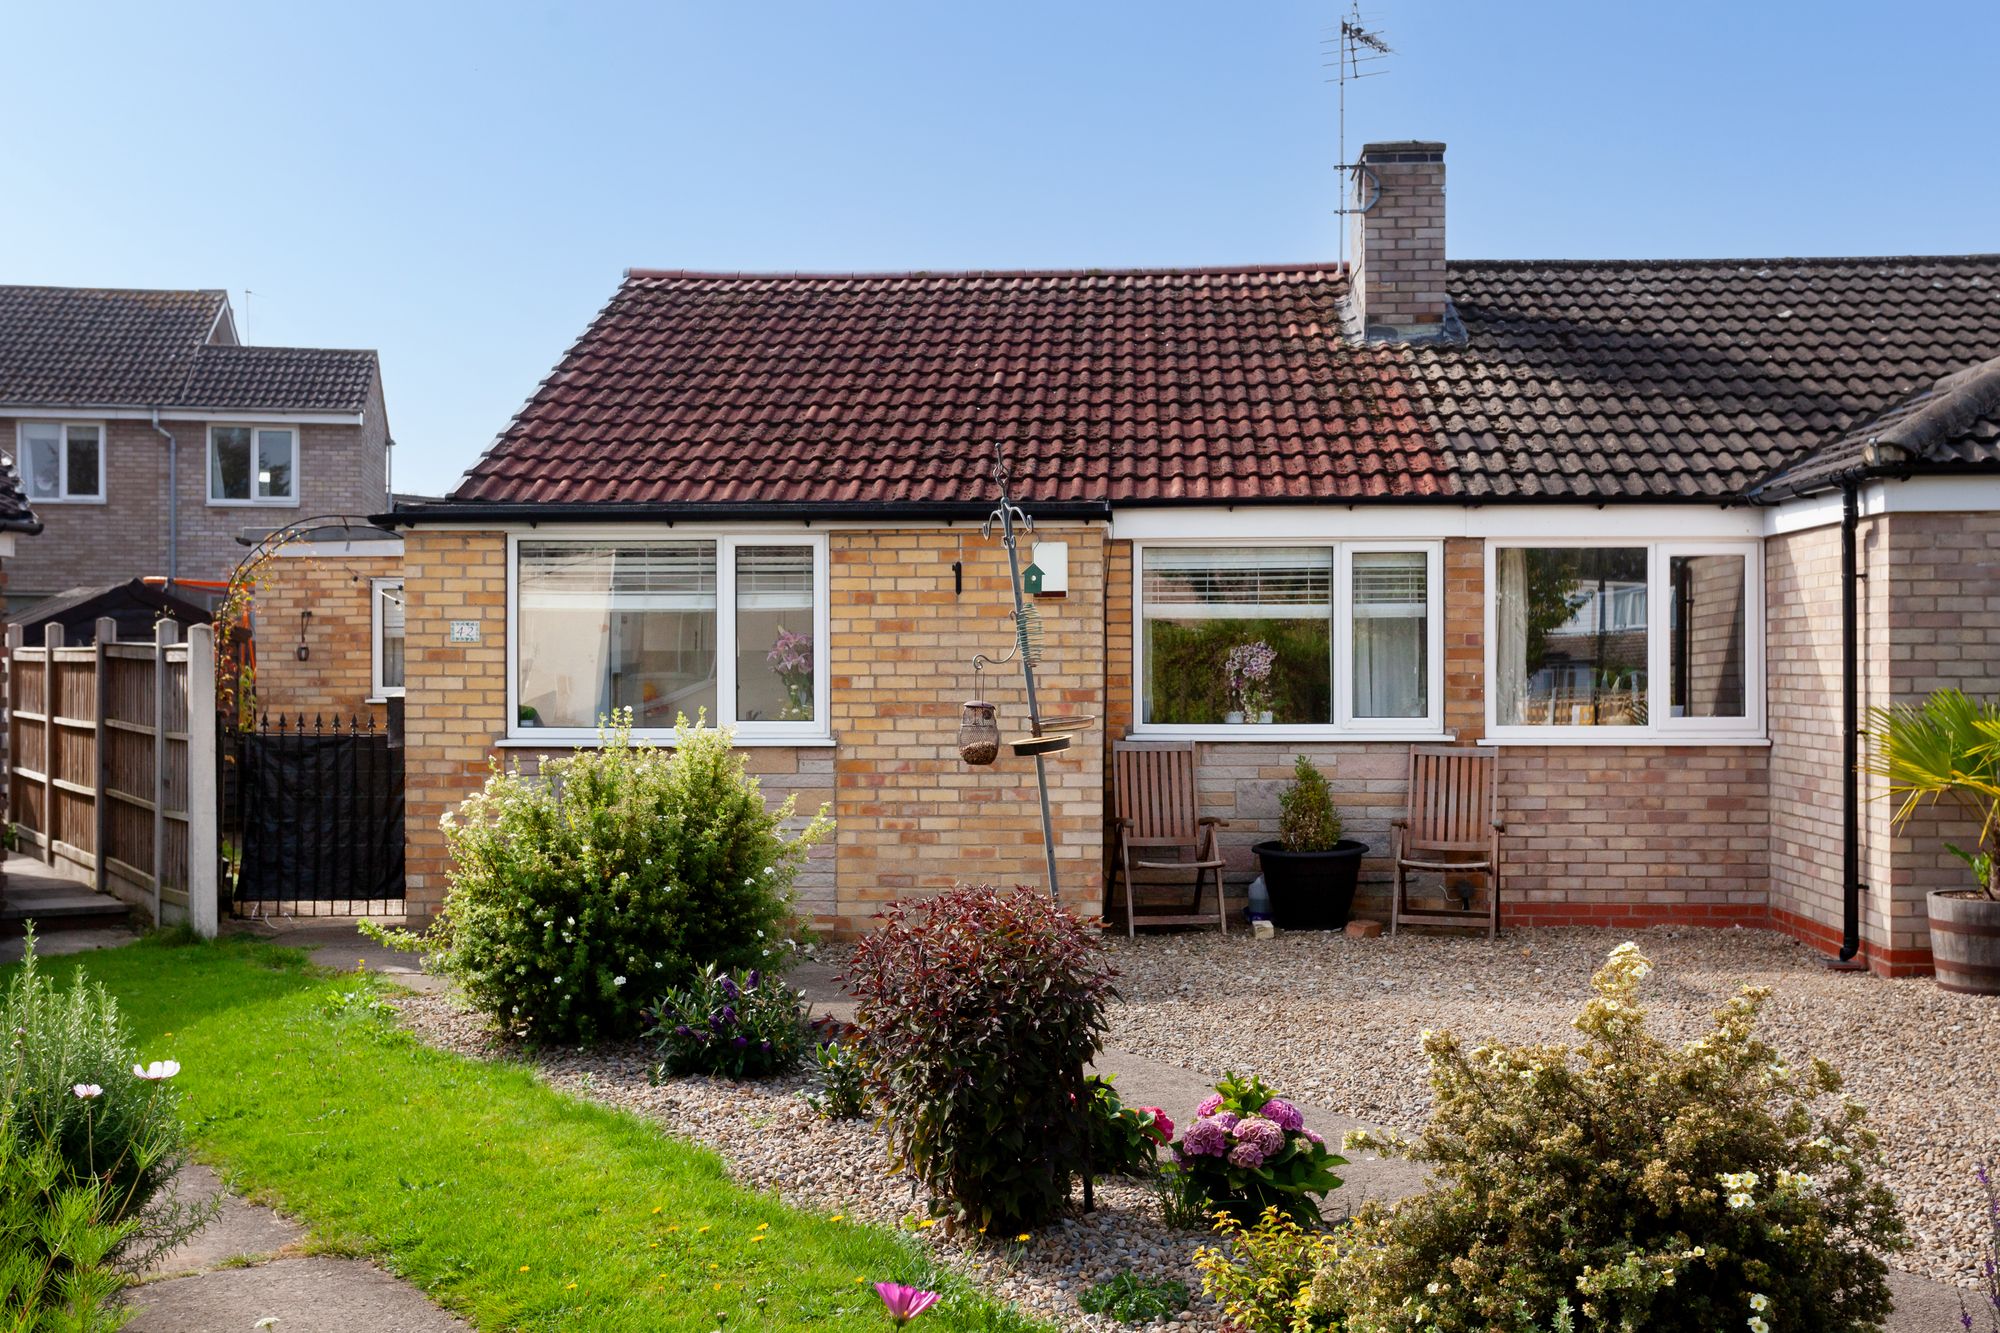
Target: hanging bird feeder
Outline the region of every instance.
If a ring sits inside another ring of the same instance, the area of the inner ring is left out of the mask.
[[[975,699],[964,702],[958,736],[958,747],[962,760],[969,765],[984,766],[992,764],[997,757],[1000,746],[1000,734],[995,706],[988,701]]]

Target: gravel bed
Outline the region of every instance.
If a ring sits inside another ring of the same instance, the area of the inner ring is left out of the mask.
[[[696,1077],[650,1082],[651,1053],[636,1043],[594,1049],[527,1052],[497,1039],[484,1020],[444,996],[414,994],[395,997],[404,1021],[422,1041],[475,1058],[528,1060],[549,1086],[651,1118],[676,1136],[702,1143],[721,1154],[735,1179],[753,1188],[774,1190],[788,1202],[905,1229],[920,1209],[910,1181],[887,1175],[885,1145],[868,1121],[822,1121],[798,1094],[816,1081],[806,1076],[752,1082]],[[1217,1312],[1203,1297],[1190,1257],[1206,1233],[1166,1227],[1151,1191],[1141,1183],[1111,1179],[1096,1186],[1096,1209],[1037,1233],[1026,1243],[968,1244],[946,1235],[943,1227],[919,1230],[916,1238],[946,1264],[998,1299],[1066,1329],[1105,1330],[1133,1327],[1106,1316],[1083,1314],[1076,1301],[1089,1287],[1122,1271],[1181,1281],[1192,1294],[1191,1310],[1144,1326],[1165,1333],[1202,1333],[1222,1327]]]
[[[1656,1033],[1677,1040],[1698,1034],[1712,1010],[1745,982],[1773,987],[1764,1013],[1763,1035],[1788,1058],[1823,1056],[1844,1075],[1847,1093],[1867,1107],[1889,1158],[1888,1184],[1899,1198],[1915,1245],[1895,1266],[1964,1287],[1977,1284],[1985,1207],[1972,1174],[1976,1162],[2000,1159],[2000,1000],[1949,994],[1926,979],[1895,980],[1825,971],[1820,954],[1773,932],[1739,929],[1615,931],[1580,929],[1511,930],[1502,940],[1422,935],[1362,940],[1318,933],[1282,934],[1272,941],[1189,933],[1114,944],[1123,1000],[1114,1016],[1110,1044],[1200,1073],[1230,1069],[1261,1074],[1301,1100],[1378,1125],[1415,1130],[1428,1114],[1428,1090],[1417,1038],[1425,1027],[1511,1042],[1569,1040],[1592,973],[1616,944],[1634,938],[1657,966],[1643,993]]]

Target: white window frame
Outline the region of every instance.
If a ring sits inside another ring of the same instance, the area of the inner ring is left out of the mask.
[[[518,605],[519,547],[522,542],[578,544],[711,541],[716,544],[717,664],[717,710],[708,718],[711,728],[731,727],[737,745],[764,746],[832,745],[829,652],[831,634],[829,544],[826,534],[798,529],[755,530],[684,525],[657,528],[622,525],[614,527],[572,527],[508,533],[506,668],[507,744],[567,749],[597,741],[596,727],[520,726],[519,717],[518,649],[521,638]],[[739,547],[794,546],[810,548],[813,553],[814,718],[808,721],[735,721],[736,687],[736,553]],[[634,728],[633,736],[670,747],[676,739],[671,728]]]
[[[105,422],[79,419],[34,419],[17,422],[15,458],[19,469],[23,492],[31,506],[42,504],[102,505],[108,502],[108,472],[109,432]],[[68,467],[69,432],[73,428],[94,429],[98,434],[98,486],[96,495],[70,496],[69,491]],[[27,445],[28,430],[37,427],[52,427],[60,432],[61,460],[58,467],[56,496],[35,496],[33,484],[33,460]]]
[[[384,654],[385,626],[383,614],[384,593],[392,587],[400,594],[404,588],[404,580],[401,576],[372,578],[371,583],[371,668],[372,701],[405,696],[406,685],[387,686],[384,679]],[[405,645],[404,676],[407,683],[408,667],[408,607],[405,599]]]
[[[1763,543],[1757,540],[1688,540],[1606,534],[1594,537],[1509,537],[1485,541],[1484,674],[1485,742],[1494,744],[1589,745],[1766,743],[1765,633]],[[1647,623],[1648,723],[1641,725],[1502,725],[1497,720],[1497,557],[1500,549],[1642,548],[1647,551]],[[1745,584],[1745,716],[1740,718],[1671,717],[1671,559],[1690,555],[1727,555],[1743,557]]]
[[[290,422],[209,423],[206,431],[207,443],[204,472],[204,487],[209,507],[265,507],[298,508],[303,487],[303,448],[302,433],[298,425]],[[247,430],[250,434],[251,459],[250,498],[242,499],[218,497],[215,493],[215,434],[218,429]],[[292,443],[292,494],[287,497],[256,497],[257,434],[261,431],[284,431],[290,435]]]
[[[1133,669],[1133,737],[1255,743],[1349,739],[1353,740],[1440,741],[1451,739],[1444,729],[1443,542],[1435,541],[1364,540],[1350,541],[1277,537],[1261,538],[1216,538],[1133,541],[1131,638]],[[1330,548],[1333,560],[1331,684],[1334,722],[1322,723],[1165,724],[1144,721],[1147,674],[1144,587],[1144,554],[1148,549],[1239,548],[1264,546]],[[1422,718],[1356,718],[1353,714],[1352,556],[1354,552],[1422,552],[1426,558],[1427,620],[1427,715]]]

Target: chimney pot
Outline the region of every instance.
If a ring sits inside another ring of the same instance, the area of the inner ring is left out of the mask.
[[[1361,151],[1351,207],[1358,210],[1350,215],[1351,295],[1365,337],[1372,340],[1409,340],[1443,336],[1445,323],[1444,144],[1436,141],[1408,140],[1365,144]]]

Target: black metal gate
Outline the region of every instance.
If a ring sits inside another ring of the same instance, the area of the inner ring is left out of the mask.
[[[404,777],[401,739],[369,719],[327,722],[316,716],[309,726],[303,716],[262,720],[255,729],[226,732],[223,737],[225,850],[234,881],[233,905],[238,916],[378,914],[399,911],[404,894]]]

